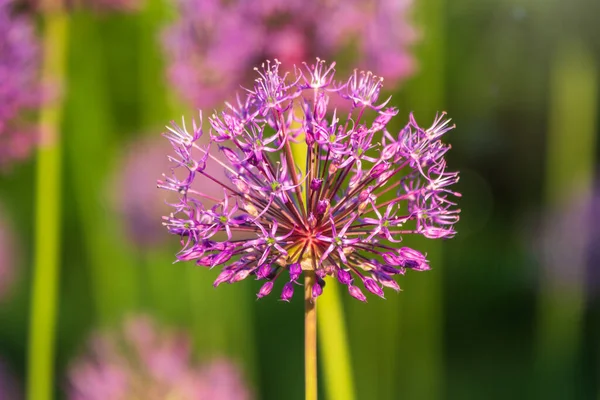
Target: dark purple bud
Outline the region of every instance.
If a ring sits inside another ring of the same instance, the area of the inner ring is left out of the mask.
[[[312,298],[315,299],[321,295],[323,291],[323,286],[318,282],[316,282],[312,288]]]
[[[400,274],[404,274],[404,270],[402,269],[398,269],[391,266],[386,265],[382,265],[381,268],[382,271],[388,274],[394,274],[392,275]]]
[[[281,300],[288,302],[289,302],[293,295],[294,291],[294,287],[292,283],[291,282],[287,282],[284,286],[282,290],[281,296]]]
[[[327,211],[329,206],[329,202],[326,200],[320,200],[317,204],[316,211],[318,216],[319,215],[324,215]]]
[[[263,279],[267,279],[271,273],[272,272],[272,268],[271,266],[267,264],[263,264],[257,269],[256,273],[257,279],[261,280]]]
[[[349,285],[352,283],[353,279],[349,271],[344,270],[340,267],[337,271],[337,278],[340,283],[345,285]]]
[[[214,280],[213,286],[216,287],[225,282],[229,282],[232,277],[233,277],[234,273],[234,271],[230,270],[223,270],[219,275],[215,281]]]
[[[420,262],[412,260],[407,260],[405,264],[406,264],[405,267],[413,270],[420,271],[425,271],[430,270],[430,266],[428,265],[426,261]]]
[[[264,283],[257,294],[257,297],[260,298],[264,297],[271,293],[272,289],[273,289],[274,283],[273,281],[267,281],[269,282]]]
[[[314,191],[316,191],[320,189],[324,180],[316,178],[312,180],[310,184],[310,188]]]
[[[351,296],[363,302],[367,302],[365,301],[367,300],[365,296],[359,288],[353,285],[349,285],[348,288],[348,290]]]
[[[369,278],[364,278],[363,283],[366,289],[370,292],[382,298],[384,298],[384,293],[382,289],[373,279]]]
[[[290,281],[294,282],[298,281],[297,280],[300,276],[302,272],[302,269],[300,263],[294,263],[290,265],[289,269]]]
[[[227,262],[232,257],[233,253],[230,249],[229,251],[225,251],[217,253],[213,259],[211,265],[211,267]]]

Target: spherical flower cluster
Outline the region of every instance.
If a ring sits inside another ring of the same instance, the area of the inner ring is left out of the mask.
[[[452,128],[444,114],[437,117],[430,128],[421,128],[413,117],[396,135],[387,130],[387,124],[399,111],[386,105],[390,99],[377,103],[383,80],[369,72],[354,72],[346,82],[334,82],[334,66],[317,59],[316,64],[295,69],[294,77],[279,72],[279,62],[264,64],[254,87],[234,105],[228,104],[227,110],[209,117],[211,143],[203,147],[197,144],[204,131],[194,122],[191,131],[174,123],[165,134],[176,154],[169,157],[174,166],[158,186],[179,194],[171,215],[164,217],[164,224],[170,232],[182,238],[183,248],[177,257],[180,261],[195,260],[197,265],[208,267],[224,266],[214,285],[237,282],[251,276],[265,281],[257,296],[262,297],[270,293],[277,278],[286,272],[290,275],[281,295],[282,300],[289,300],[303,271],[313,271],[318,279],[312,290],[314,298],[321,295],[326,275],[336,277],[357,300],[367,299],[355,282],[360,280],[368,291],[383,297],[383,286],[400,289],[392,277],[410,270],[421,271],[429,269],[426,257],[416,250],[399,245],[404,234],[415,234],[434,239],[452,237],[460,213],[451,197],[459,195],[450,189],[458,179],[458,173],[447,171],[444,155],[451,148],[440,141],[441,136]],[[350,103],[350,113],[342,120],[334,109],[327,118],[330,93]],[[307,153],[306,161],[296,166],[291,145],[300,139]],[[228,181],[217,180],[207,170],[207,164],[218,164],[228,173]],[[222,196],[214,197],[204,192],[203,185],[210,180],[222,186]],[[252,239],[233,239],[235,232],[251,233]]]
[[[377,70],[393,84],[406,77],[414,70],[413,60],[407,50],[408,46],[414,42],[416,36],[406,17],[413,0],[231,0],[177,0],[179,18],[165,33],[164,47],[169,65],[168,72],[171,82],[185,98],[197,107],[211,107],[226,99],[228,94],[250,81],[248,74],[250,67],[267,59],[280,59],[287,65],[297,64],[308,58],[338,56],[341,52],[352,57],[353,64],[365,69]],[[327,18],[314,18],[317,14]]]
[[[231,362],[221,359],[199,366],[194,365],[191,361],[191,351],[188,338],[182,335],[159,332],[148,317],[138,317],[127,321],[122,333],[110,335],[106,334],[97,336],[92,340],[88,354],[79,358],[70,368],[68,398],[72,400],[97,400],[112,399],[117,400],[134,399],[157,400],[169,399],[188,400],[250,400],[252,396],[243,381],[240,372]]]
[[[0,168],[5,168],[14,161],[25,158],[29,153],[32,146],[35,142],[34,130],[24,120],[24,111],[34,108],[38,105],[41,97],[41,90],[39,84],[39,68],[40,60],[38,43],[34,33],[33,23],[26,16],[15,13],[12,0],[0,0]]]

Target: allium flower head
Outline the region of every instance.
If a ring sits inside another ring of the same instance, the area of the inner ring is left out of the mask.
[[[188,338],[184,335],[160,332],[149,318],[143,317],[128,320],[122,332],[115,334],[104,334],[96,336],[91,342],[89,352],[77,360],[70,368],[68,398],[72,400],[100,400],[110,399],[119,400],[134,399],[157,400],[169,399],[188,400],[250,400],[251,396],[242,379],[240,372],[232,363],[222,359],[198,366],[192,362],[191,351]]]
[[[180,93],[197,107],[213,106],[226,99],[228,94],[250,81],[249,76],[250,67],[266,59],[280,59],[287,65],[298,64],[303,60],[318,56],[324,58],[335,56],[343,52],[352,56],[354,65],[367,69],[374,69],[385,75],[392,85],[411,74],[414,69],[413,60],[407,49],[415,40],[415,34],[406,17],[413,0],[230,0],[177,0],[179,19],[168,28],[165,35],[164,46],[169,64],[169,78]]]
[[[411,114],[407,124],[397,133],[390,132],[386,126],[399,111],[378,98],[383,80],[369,72],[355,72],[344,82],[334,82],[334,66],[319,60],[314,64],[296,68],[293,75],[280,73],[280,62],[265,63],[259,70],[255,85],[245,96],[209,118],[211,144],[202,147],[196,143],[206,132],[195,122],[190,126],[173,124],[165,135],[175,150],[168,184],[161,187],[179,194],[179,201],[172,205],[174,211],[163,219],[170,232],[181,237],[183,248],[177,256],[180,261],[193,260],[200,266],[223,268],[214,285],[237,282],[250,276],[266,281],[257,296],[262,297],[270,293],[277,278],[287,279],[280,298],[289,300],[303,272],[314,271],[318,279],[313,289],[314,298],[322,293],[325,276],[331,276],[347,287],[353,297],[366,300],[358,285],[383,298],[383,286],[400,290],[393,277],[409,270],[422,271],[430,268],[424,254],[401,245],[403,235],[414,234],[433,239],[453,237],[459,211],[454,205],[452,186],[458,179],[458,173],[447,171],[444,155],[451,148],[440,141],[441,136],[452,128],[444,114],[437,116],[429,129],[420,127]],[[349,104],[346,117],[328,108],[330,96],[336,96]],[[223,193],[218,199],[206,194],[202,188],[207,181],[216,181],[221,185]],[[209,164],[219,164],[227,173],[228,181],[217,180],[206,170]],[[306,149],[306,160],[300,165],[295,164],[292,152],[294,141]],[[231,239],[234,232],[252,233],[252,239]]]
[[[14,161],[26,157],[35,140],[32,128],[23,122],[23,112],[34,107],[40,102],[41,92],[39,84],[39,48],[32,22],[23,15],[18,15],[13,9],[13,2],[9,0],[0,0],[0,168],[5,167]]]

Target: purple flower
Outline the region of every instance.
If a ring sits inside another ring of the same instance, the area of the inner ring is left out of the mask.
[[[415,40],[416,36],[407,19],[412,0],[286,0],[230,0],[176,0],[180,18],[166,30],[163,43],[169,65],[168,74],[171,81],[184,98],[198,107],[211,107],[228,98],[234,89],[251,82],[249,72],[251,66],[266,59],[278,59],[287,65],[300,64],[304,60],[316,57],[331,57],[343,52],[352,54],[353,63],[361,68],[381,71],[391,84],[395,84],[412,73],[414,69],[412,56],[408,52],[408,48]]]
[[[207,399],[222,400],[248,400],[252,398],[237,368],[231,363],[223,359],[218,359],[203,365],[195,365],[192,361],[189,339],[185,335],[159,332],[151,320],[145,317],[138,317],[127,321],[122,332],[97,335],[91,340],[88,353],[82,356],[70,367],[68,396],[70,400],[123,399],[136,398],[154,400],[173,398],[185,400]]]
[[[34,24],[27,17],[16,13],[11,0],[0,0],[0,168],[6,168],[15,161],[26,158],[36,141],[34,129],[26,122],[25,111],[34,109],[39,103],[41,98],[41,91],[39,83],[39,76],[40,58],[39,45],[34,33]]]
[[[334,276],[358,300],[366,299],[357,283],[361,283],[371,293],[383,297],[383,286],[400,290],[392,277],[408,270],[421,271],[429,269],[426,256],[414,249],[396,246],[407,233],[432,238],[451,238],[455,233],[453,226],[460,216],[454,198],[460,195],[450,189],[458,180],[458,173],[447,171],[444,156],[449,149],[439,138],[451,128],[442,113],[430,128],[421,128],[412,117],[396,135],[387,129],[387,124],[398,111],[393,108],[385,108],[379,99],[380,79],[369,72],[355,72],[345,82],[333,83],[334,67],[318,59],[315,65],[295,69],[295,77],[280,73],[280,63],[265,63],[254,88],[248,89],[245,100],[210,118],[209,146],[198,145],[204,131],[194,122],[191,134],[185,126],[172,125],[166,135],[179,157],[172,157],[171,174],[178,177],[178,201],[172,203],[173,212],[163,220],[170,233],[181,237],[183,248],[177,257],[180,261],[195,260],[198,265],[223,268],[214,285],[237,282],[250,276],[266,281],[258,295],[259,299],[273,290],[271,283],[286,271],[289,278],[281,294],[281,300],[289,301],[303,271],[315,271],[319,279],[313,293],[315,297],[322,293],[325,275]],[[349,103],[347,119],[340,120],[335,110],[326,118],[330,94]],[[291,148],[297,142],[306,147],[307,159],[300,165],[295,164]],[[216,181],[224,191],[219,200],[206,194],[205,186]],[[209,170],[210,165],[222,167],[229,179],[221,181]],[[234,233],[249,233],[253,238],[231,240]]]

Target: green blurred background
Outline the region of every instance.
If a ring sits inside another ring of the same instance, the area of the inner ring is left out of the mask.
[[[453,148],[449,155],[450,168],[461,171],[462,214],[456,238],[446,242],[408,241],[428,253],[433,269],[426,273],[406,275],[400,282],[403,292],[363,304],[343,295],[357,399],[600,399],[600,260],[582,255],[558,267],[558,271],[585,270],[587,274],[556,273],[538,249],[544,221],[590,194],[598,178],[598,131],[600,53],[599,4],[598,0],[415,0],[414,20],[422,36],[414,49],[420,70],[394,93],[393,104],[400,108],[400,117],[413,110],[420,121],[432,118],[436,110],[446,110],[458,127],[446,136]],[[94,329],[118,326],[125,316],[144,311],[170,326],[187,328],[193,335],[195,351],[200,358],[223,354],[240,361],[258,399],[303,399],[303,351],[302,302],[298,297],[288,305],[273,295],[256,302],[257,283],[250,281],[212,288],[217,271],[204,271],[190,264],[171,264],[179,245],[173,236],[150,250],[136,246],[128,239],[124,218],[113,205],[113,182],[121,167],[120,158],[137,137],[159,136],[168,120],[195,115],[177,100],[164,79],[162,54],[156,37],[172,13],[157,0],[149,0],[142,12],[127,15],[74,13],[71,18],[62,151],[61,253],[57,334],[55,391],[62,398],[66,369]],[[0,177],[0,200],[17,234],[18,255],[17,279],[8,298],[0,302],[0,353],[24,385],[26,377],[34,239],[35,158]],[[564,227],[566,235],[582,231],[575,222]],[[327,385],[336,385],[321,378],[324,399]]]

